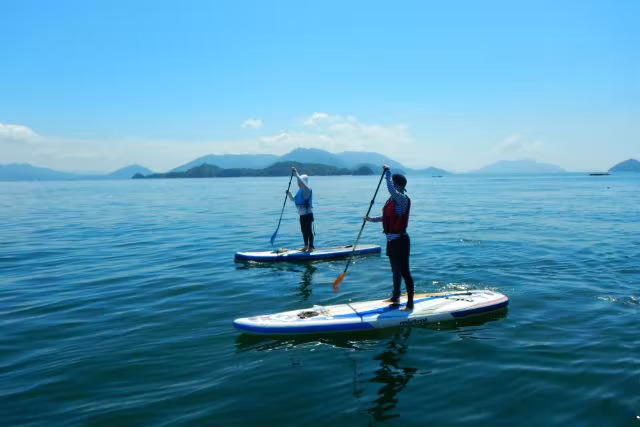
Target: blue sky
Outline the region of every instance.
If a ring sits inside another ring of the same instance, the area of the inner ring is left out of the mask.
[[[630,157],[640,157],[640,1],[459,1],[441,2],[413,1],[309,1],[66,1],[0,0],[3,17],[0,29],[0,164],[23,162],[65,170],[113,170],[136,162],[161,172],[208,153],[285,153],[296,147],[313,147],[335,152],[348,150],[380,152],[410,167],[434,166],[456,171],[468,171],[502,159],[531,158],[577,171],[602,170]]]

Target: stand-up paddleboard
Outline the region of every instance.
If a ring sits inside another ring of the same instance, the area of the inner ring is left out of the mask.
[[[489,290],[473,290],[423,294],[415,294],[414,299],[414,309],[410,311],[399,310],[406,305],[406,297],[401,297],[401,304],[395,305],[380,300],[327,306],[315,306],[311,308],[238,319],[234,320],[234,326],[241,331],[252,334],[280,335],[353,331],[408,325],[418,325],[463,318],[498,310],[507,306],[508,298],[503,294]]]
[[[271,251],[257,252],[237,252],[235,255],[235,260],[244,261],[273,262],[280,261],[309,261],[327,259],[342,258],[350,256],[351,254],[360,255],[372,254],[381,252],[381,247],[378,245],[368,244],[356,245],[355,252],[352,245],[317,249],[312,252],[303,252],[297,249],[280,249]]]

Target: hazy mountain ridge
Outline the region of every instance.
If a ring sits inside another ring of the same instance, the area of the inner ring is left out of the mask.
[[[148,174],[154,173],[147,168],[136,164],[134,164],[129,166],[119,169],[106,175],[107,179],[129,179],[137,173]]]
[[[284,162],[288,161],[304,163],[322,164],[339,168],[345,168],[349,167],[345,162],[341,160],[339,156],[324,150],[309,148],[297,148],[278,158],[277,162]]]
[[[151,174],[152,171],[140,165],[131,165],[117,170],[107,174],[93,175],[57,171],[49,168],[38,167],[25,163],[15,164],[0,165],[0,181],[40,181],[71,180],[106,180],[129,179],[137,173]]]
[[[77,180],[131,179],[134,175],[146,176],[153,175],[170,177],[186,172],[204,164],[217,167],[220,171],[209,169],[196,170],[190,174],[211,174],[211,176],[260,176],[278,176],[276,175],[256,175],[255,169],[271,171],[270,167],[280,163],[331,166],[332,168],[349,170],[343,174],[361,174],[368,169],[376,173],[383,164],[388,164],[394,172],[405,173],[409,175],[419,175],[442,176],[452,174],[448,171],[434,167],[419,169],[406,168],[400,163],[381,154],[373,152],[353,152],[331,153],[323,150],[306,148],[297,148],[282,156],[267,154],[244,154],[210,155],[200,157],[168,172],[155,174],[146,167],[134,164],[106,174],[88,174],[64,172],[23,163],[19,164],[0,165],[0,181]],[[502,160],[466,174],[519,174],[566,173],[564,169],[559,166],[527,159],[511,161]],[[640,162],[634,159],[628,159],[610,168],[608,172],[640,172]],[[326,174],[327,170],[322,169],[320,174]]]
[[[185,164],[170,170],[170,172],[183,172],[206,163],[206,164],[215,165],[221,168],[227,169],[232,168],[256,168],[258,169],[266,167],[278,161],[279,157],[277,155],[265,154],[236,154],[216,155],[210,154],[198,158]]]
[[[617,164],[610,168],[608,172],[640,172],[640,161],[633,159],[628,159]]]
[[[375,165],[379,167],[385,163],[394,169],[408,170],[398,162],[381,154],[373,152],[352,152],[332,153],[324,150],[312,148],[297,148],[281,156],[266,154],[242,154],[208,155],[200,157],[186,164],[173,169],[169,172],[178,172],[185,171],[205,163],[218,166],[225,169],[236,168],[243,168],[260,169],[265,168],[276,163],[288,161],[293,162],[322,164],[342,168],[349,168],[353,169],[365,165]]]
[[[381,165],[385,164],[389,165],[393,169],[409,170],[398,162],[388,157],[378,153],[372,152],[357,152],[350,151],[337,154],[337,155],[348,167],[357,167],[363,165],[373,165],[377,168],[381,167]]]
[[[361,152],[349,151],[338,153],[332,153],[324,150],[312,148],[297,148],[281,156],[257,154],[243,154],[209,155],[200,157],[186,164],[172,170],[169,172],[183,172],[205,163],[218,166],[224,169],[239,168],[261,169],[280,162],[293,162],[322,164],[339,168],[355,169],[365,167],[375,170],[380,168],[382,164],[388,164],[395,172],[406,173],[413,173],[439,175],[444,175],[452,173],[445,170],[431,167],[423,169],[415,169],[407,168],[400,163],[384,155],[374,152]]]
[[[286,161],[279,162],[262,169],[240,168],[232,168],[226,169],[205,163],[194,167],[186,171],[150,174],[145,176],[141,174],[136,174],[133,179],[181,178],[246,177],[256,177],[289,176],[291,173],[291,167],[295,166],[299,172],[314,176],[353,175],[366,175],[373,174],[372,170],[368,168],[359,168],[354,170],[316,163],[306,163]]]
[[[33,166],[25,163],[12,163],[14,164],[0,165],[0,180],[7,181],[23,181],[46,180],[69,180],[78,179],[79,175],[71,173],[57,171],[52,169]]]

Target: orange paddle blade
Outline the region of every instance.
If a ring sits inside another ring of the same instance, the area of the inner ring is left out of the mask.
[[[333,283],[333,288],[334,292],[338,292],[339,288],[339,284],[341,283],[344,278],[345,274],[345,271],[338,276]]]

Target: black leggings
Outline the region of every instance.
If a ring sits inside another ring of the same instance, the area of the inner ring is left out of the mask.
[[[393,282],[393,291],[392,300],[399,301],[401,290],[402,277],[404,279],[408,297],[407,305],[413,305],[414,287],[413,280],[409,270],[410,240],[408,235],[406,234],[391,241],[387,242],[387,255],[389,258],[392,270]]]
[[[314,238],[313,234],[312,225],[314,219],[312,213],[308,214],[302,215],[300,217],[300,224],[305,246],[307,246],[310,248],[314,248],[313,242]]]

